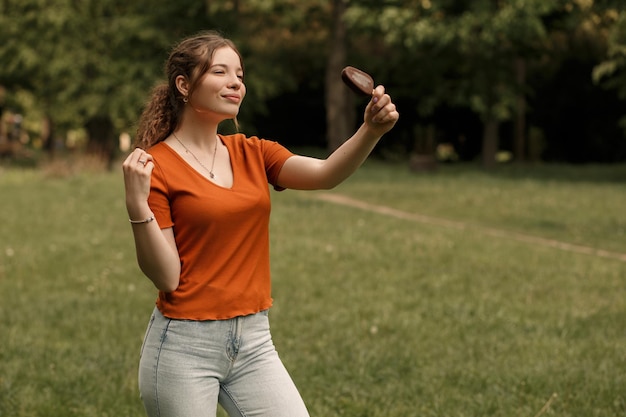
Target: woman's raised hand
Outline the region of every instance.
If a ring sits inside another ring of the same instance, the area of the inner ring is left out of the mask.
[[[396,109],[395,105],[392,101],[390,96],[386,94],[384,86],[380,85],[373,90],[372,97],[365,110],[364,121],[368,129],[377,136],[381,136],[393,128],[393,127],[399,118],[399,114]]]
[[[142,203],[146,203],[150,192],[150,183],[151,175],[154,165],[152,156],[140,148],[136,148],[126,159],[122,164],[126,194],[126,202],[129,212],[134,208],[138,208]]]

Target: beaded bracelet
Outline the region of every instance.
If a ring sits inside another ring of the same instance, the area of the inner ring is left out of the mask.
[[[129,219],[129,222],[132,224],[142,224],[151,222],[156,219],[155,218],[153,215],[143,220],[135,220]]]

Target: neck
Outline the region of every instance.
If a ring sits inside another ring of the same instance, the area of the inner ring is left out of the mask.
[[[204,118],[194,117],[185,112],[182,117],[178,126],[175,132],[179,139],[183,141],[186,145],[191,145],[198,149],[207,150],[213,150],[214,147],[217,140],[218,122],[210,120]]]
[[[174,133],[175,137],[189,147],[202,151],[208,151],[213,152],[218,141],[217,134],[217,129],[197,130],[192,130],[186,127],[182,126],[175,130]]]

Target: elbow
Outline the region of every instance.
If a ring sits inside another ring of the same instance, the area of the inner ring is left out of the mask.
[[[178,288],[180,281],[180,270],[171,271],[170,273],[166,274],[161,271],[153,271],[141,268],[143,273],[151,280],[153,284],[158,290],[166,293],[170,293],[174,291]]]
[[[160,277],[160,279],[155,279],[151,278],[153,283],[158,290],[166,293],[170,293],[175,291],[178,288],[180,280],[179,275],[175,275],[167,277]]]
[[[175,283],[171,282],[159,283],[157,284],[156,282],[154,283],[156,288],[160,291],[167,293],[171,293],[175,291],[178,287],[178,281]]]

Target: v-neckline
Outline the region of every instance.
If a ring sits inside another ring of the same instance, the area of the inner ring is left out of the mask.
[[[205,175],[186,160],[184,156],[175,149],[168,143],[164,141],[163,143],[167,146],[169,150],[175,154],[185,165],[197,175],[201,177],[208,182],[217,187],[227,190],[233,190],[235,183],[235,175],[231,156],[232,154],[228,145],[223,139],[221,135],[217,134],[217,139],[223,144],[227,151],[229,160],[232,178],[232,182],[230,186],[226,186],[215,181],[215,179],[211,179],[208,175],[209,174]]]

